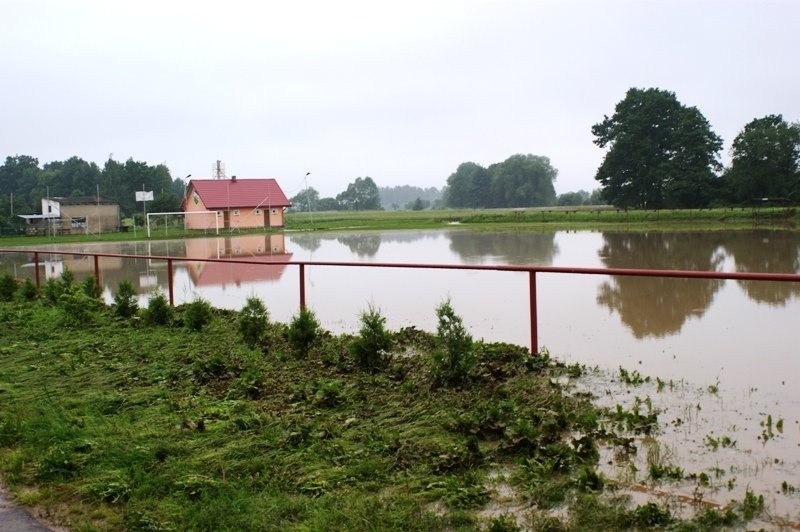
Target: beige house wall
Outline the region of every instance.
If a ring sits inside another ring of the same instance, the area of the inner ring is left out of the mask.
[[[68,229],[72,234],[89,233],[96,233],[116,231],[120,224],[119,211],[119,205],[66,205],[62,204],[60,207],[61,223],[61,229]],[[76,226],[75,220],[85,218],[85,226]]]
[[[209,229],[216,228],[217,223],[215,220],[216,214],[208,212],[204,214],[196,214],[185,216],[185,225],[187,229]],[[201,200],[197,196],[197,202],[193,201],[187,201],[185,204],[184,212],[197,212],[208,211],[208,210]],[[219,227],[223,226],[221,216],[219,222]]]

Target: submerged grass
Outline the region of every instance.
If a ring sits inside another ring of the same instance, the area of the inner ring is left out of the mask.
[[[91,319],[80,323],[63,319],[64,307],[41,300],[16,298],[0,303],[0,473],[12,492],[55,522],[79,530],[223,530],[324,529],[421,530],[547,528],[556,530],[675,526],[695,527],[695,521],[681,522],[660,505],[632,506],[628,501],[605,494],[606,484],[597,470],[597,446],[614,437],[599,420],[614,425],[614,414],[595,407],[584,397],[571,397],[557,384],[559,376],[579,371],[512,345],[473,343],[474,362],[462,379],[442,382],[433,366],[437,338],[412,328],[390,333],[385,364],[364,367],[350,350],[357,338],[320,331],[299,357],[291,342],[290,326],[270,322],[256,339],[243,339],[239,313],[214,309],[201,328],[196,328],[190,305],[180,306],[166,323],[143,319],[149,308],[124,318],[111,307],[94,307]],[[491,518],[481,518],[481,510],[493,503],[491,486],[498,471],[505,471],[515,504]],[[764,505],[755,498],[735,508],[729,516],[704,516],[727,524],[756,516]]]

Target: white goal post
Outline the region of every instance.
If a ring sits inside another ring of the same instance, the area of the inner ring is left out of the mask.
[[[213,224],[207,223],[202,229],[207,230],[214,229],[216,234],[219,234],[219,219],[217,211],[177,211],[175,212],[159,212],[147,213],[146,226],[147,224],[147,237],[150,238],[151,234],[151,217],[164,217],[165,227],[168,228],[168,221],[170,216],[179,217],[183,220],[183,228],[186,229],[186,222],[187,216],[196,215],[203,215],[206,219],[213,218]]]

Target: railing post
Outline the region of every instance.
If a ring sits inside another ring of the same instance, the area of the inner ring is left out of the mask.
[[[300,300],[300,309],[303,310],[306,308],[305,285],[305,265],[300,263],[299,268],[299,274],[300,280],[299,278]]]
[[[168,287],[169,301],[170,306],[174,306],[174,293],[173,270],[173,261],[170,257],[167,261]]]
[[[101,288],[100,270],[99,263],[99,257],[98,255],[94,255],[94,265],[95,283],[98,288]]]
[[[538,352],[538,327],[537,304],[536,271],[529,271],[529,286],[530,324],[531,346],[531,353],[535,356]]]
[[[34,252],[34,262],[35,276],[35,280],[37,291],[41,288],[40,276],[39,267],[39,254],[38,252]]]

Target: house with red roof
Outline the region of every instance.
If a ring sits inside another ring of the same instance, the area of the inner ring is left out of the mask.
[[[186,213],[185,224],[188,229],[231,228],[283,227],[285,223],[285,209],[292,206],[275,179],[244,179],[234,176],[229,179],[194,179],[189,181],[185,197],[182,203],[182,210]]]

